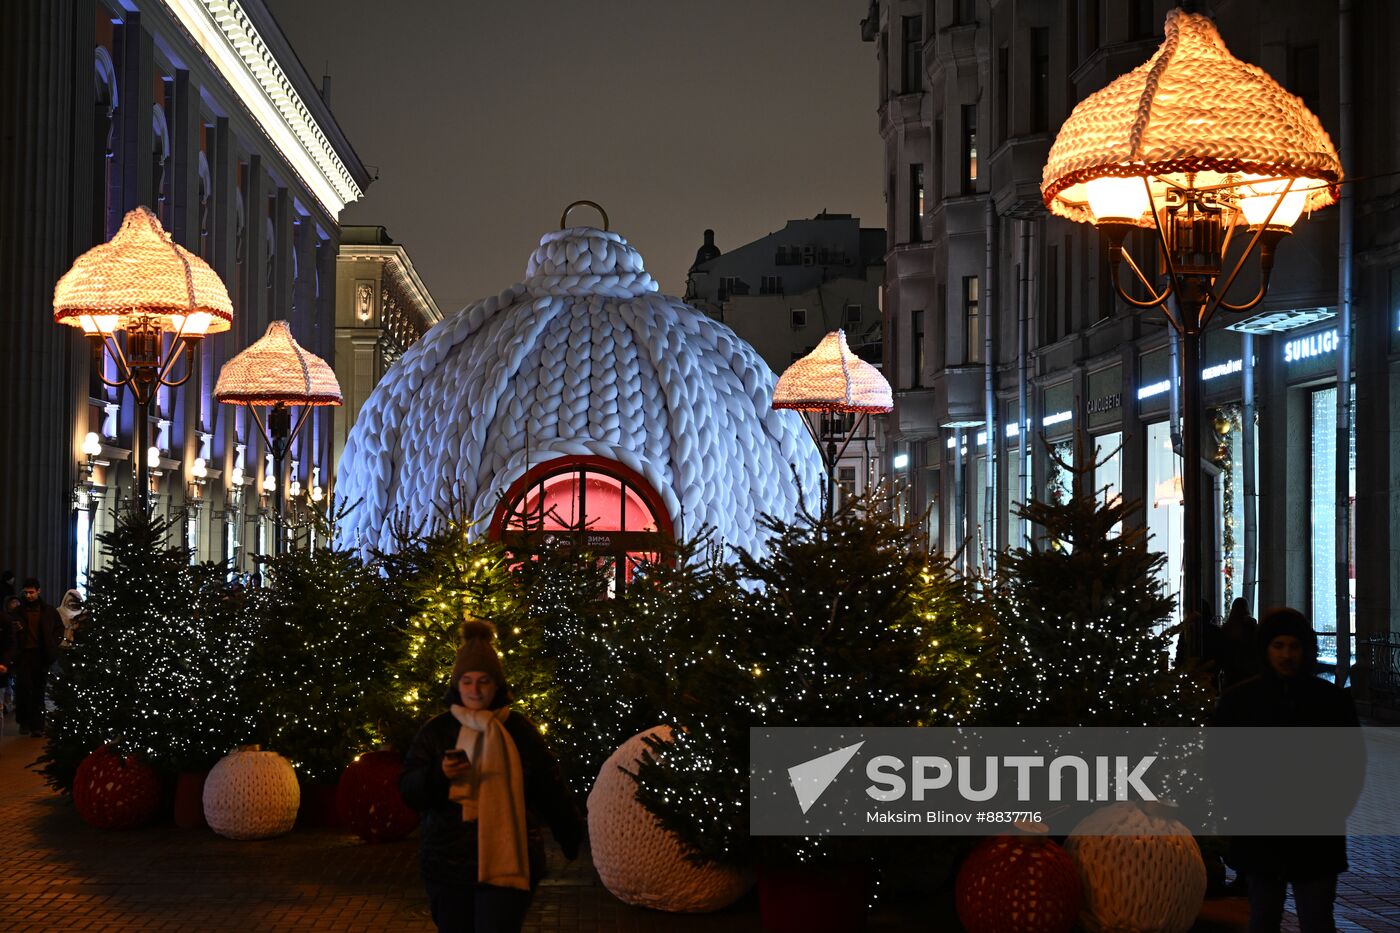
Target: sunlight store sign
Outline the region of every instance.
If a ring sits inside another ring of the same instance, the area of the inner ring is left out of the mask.
[[[1284,362],[1290,364],[1319,357],[1334,352],[1339,344],[1339,329],[1333,329],[1287,340],[1284,344]]]

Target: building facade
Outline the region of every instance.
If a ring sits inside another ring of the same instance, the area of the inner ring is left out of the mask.
[[[202,559],[226,560],[245,572],[270,548],[268,454],[247,409],[216,404],[211,393],[222,363],[262,335],[270,319],[287,319],[302,346],[329,359],[335,350],[334,305],[339,213],[371,180],[262,0],[24,0],[3,6],[4,125],[9,133],[0,206],[0,236],[5,252],[3,315],[7,346],[0,382],[8,402],[6,456],[0,459],[0,565],[40,577],[49,595],[86,583],[87,571],[103,560],[98,536],[113,525],[115,507],[132,495],[134,410],[128,390],[104,383],[115,375],[111,361],[92,352],[74,330],[52,323],[53,285],[79,254],[114,235],[126,212],[139,205],[150,207],[177,242],[203,258],[225,282],[234,304],[233,330],[203,341],[184,386],[161,390],[150,411],[152,502]],[[332,416],[322,408],[306,423],[290,455],[292,478],[308,494],[331,475]]]
[[[342,226],[336,267],[334,369],[343,394],[343,405],[332,410],[333,426],[332,461],[338,463],[351,427],[368,397],[395,361],[443,316],[402,245],[395,243],[381,226]]]
[[[884,141],[888,231],[885,370],[897,393],[888,456],[907,455],[912,505],[930,509],[929,544],[977,572],[994,569],[997,554],[1036,533],[1015,515],[1015,503],[1081,491],[1141,503],[1129,518],[1150,530],[1152,548],[1168,555],[1162,579],[1176,593],[1181,573],[1180,410],[1176,341],[1160,311],[1131,309],[1116,296],[1097,230],[1047,215],[1038,193],[1043,167],[1057,131],[1077,102],[1153,56],[1170,2],[1081,0],[877,0],[861,23],[862,37],[874,44],[880,76],[878,127]],[[1331,208],[1301,221],[1281,246],[1266,300],[1247,315],[1218,314],[1203,343],[1202,475],[1215,498],[1207,523],[1207,609],[1214,616],[1242,595],[1255,611],[1284,603],[1304,610],[1321,631],[1352,630],[1361,641],[1389,638],[1400,625],[1400,381],[1400,183],[1396,176],[1398,67],[1390,50],[1400,33],[1400,7],[1353,3],[1349,30],[1340,27],[1339,3],[1219,1],[1193,4],[1214,19],[1232,54],[1265,70],[1316,113],[1341,152],[1355,212]],[[1339,374],[1354,396],[1351,437],[1340,431]],[[1343,109],[1351,114],[1353,133],[1340,136]]]
[[[852,351],[878,367],[882,365],[883,323],[880,304],[884,280],[885,230],[865,227],[852,215],[823,212],[811,219],[789,220],[781,230],[723,253],[716,245],[710,229],[687,276],[686,301],[733,328],[779,376],[793,362],[811,352],[827,333],[842,328]],[[832,435],[840,446],[850,442],[836,467],[836,478],[845,494],[861,494],[882,477],[878,456],[885,419],[878,416],[867,419],[853,438],[854,417],[847,415],[825,416],[817,426],[822,436]]]

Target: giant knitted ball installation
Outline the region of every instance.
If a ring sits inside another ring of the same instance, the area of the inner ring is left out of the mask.
[[[524,281],[446,317],[405,353],[370,394],[350,433],[337,476],[337,496],[353,508],[339,529],[346,547],[391,549],[394,520],[404,518],[418,531],[461,502],[484,531],[503,492],[530,468],[560,457],[604,457],[640,475],[660,498],[676,536],[693,537],[708,525],[720,542],[753,550],[762,549],[761,513],[789,519],[797,513],[800,487],[812,507],[820,494],[821,460],[795,412],[771,409],[775,376],[753,349],[728,328],[678,299],[660,294],[637,251],[616,233],[580,226],[546,234],[528,262]]]
[[[120,757],[106,745],[87,755],[77,769],[73,786],[73,797],[76,809],[85,822],[97,828],[118,830],[136,828],[150,821],[158,810],[161,797],[161,782],[156,770],[132,756]]]
[[[293,829],[300,804],[300,787],[295,771],[287,760],[276,753],[252,746],[229,753],[216,764],[206,779],[203,798],[205,815],[210,828],[220,835],[233,839],[261,839],[281,835]]]
[[[990,837],[978,844],[963,862],[956,879],[955,896],[958,916],[969,933],[1068,933],[1079,917],[1082,899],[1081,884],[1076,866],[1063,848],[1043,836],[1002,836]]]
[[[1207,882],[1206,869],[1197,844],[1184,825],[1168,817],[1149,814],[1133,803],[1117,803],[1098,809],[1080,821],[1064,845],[1078,868],[1083,886],[1084,903],[1079,922],[1090,933],[1183,933],[1194,925],[1203,903]]]
[[[605,887],[624,903],[672,912],[699,913],[722,909],[740,898],[751,884],[743,872],[712,865],[697,865],[686,859],[680,840],[659,825],[654,816],[635,799],[636,783],[619,769],[633,771],[647,747],[644,740],[648,735],[669,740],[670,728],[662,726],[634,736],[615,751],[604,764],[587,800],[589,837],[593,862]]]

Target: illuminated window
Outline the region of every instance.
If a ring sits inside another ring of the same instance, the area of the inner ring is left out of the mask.
[[[658,494],[640,474],[604,457],[561,457],[535,467],[511,485],[496,511],[489,533],[515,554],[528,554],[551,542],[563,541],[595,555],[615,571],[614,586],[624,586],[649,564],[659,561],[674,537],[670,518]]]

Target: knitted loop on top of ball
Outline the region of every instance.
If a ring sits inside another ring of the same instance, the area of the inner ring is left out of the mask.
[[[525,285],[533,296],[602,294],[619,298],[634,297],[659,290],[659,286],[645,269],[641,255],[618,234],[590,227],[574,227],[546,234],[527,262]]]

